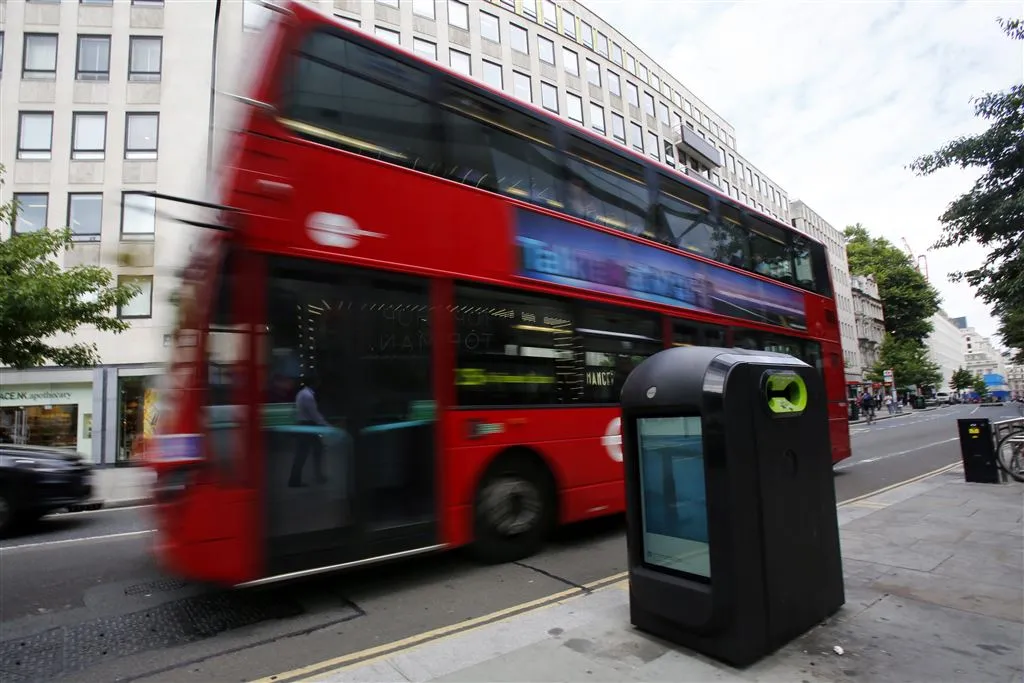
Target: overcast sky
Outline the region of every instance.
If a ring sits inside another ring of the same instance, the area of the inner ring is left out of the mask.
[[[977,133],[985,127],[973,114],[970,97],[1012,86],[1024,77],[1024,53],[1020,44],[1004,36],[995,18],[1021,16],[1022,2],[956,1],[790,1],[583,0],[584,4],[615,26],[735,127],[738,150],[787,191],[791,200],[800,198],[837,229],[858,222],[901,247],[905,237],[916,255],[931,247],[941,230],[937,219],[949,202],[972,186],[978,171],[947,171],[928,178],[918,178],[904,167],[957,135]],[[942,294],[944,309],[953,317],[964,315],[982,334],[993,335],[998,325],[966,286],[950,283],[947,273],[980,263],[982,250],[976,247],[927,252],[930,280]]]

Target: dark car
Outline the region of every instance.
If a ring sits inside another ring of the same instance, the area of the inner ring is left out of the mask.
[[[0,443],[0,537],[9,531],[13,526],[34,521],[51,512],[86,502],[92,496],[92,466],[79,454],[56,448],[16,445]]]

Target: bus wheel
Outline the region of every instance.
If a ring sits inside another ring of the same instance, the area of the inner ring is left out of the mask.
[[[474,533],[473,554],[481,561],[493,564],[516,561],[532,555],[541,549],[553,524],[555,516],[555,485],[546,467],[535,455],[510,453],[498,458],[490,467],[483,479],[477,492],[474,508]]]

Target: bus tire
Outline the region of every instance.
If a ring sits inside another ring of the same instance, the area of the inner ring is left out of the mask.
[[[539,456],[531,451],[507,451],[492,462],[482,478],[475,496],[473,511],[474,541],[471,546],[471,552],[478,560],[487,564],[497,564],[517,561],[537,553],[543,546],[555,522],[557,501],[555,482],[549,468]]]

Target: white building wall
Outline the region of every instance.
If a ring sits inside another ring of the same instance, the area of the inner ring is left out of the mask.
[[[949,383],[954,372],[961,367],[965,367],[964,343],[961,332],[943,311],[938,311],[931,319],[934,329],[925,341],[929,357],[934,362],[938,364],[942,373],[942,379],[938,385],[937,391],[950,391]]]
[[[797,229],[824,243],[827,247],[830,268],[840,325],[842,344],[847,381],[858,382],[862,380],[862,360],[858,343],[853,296],[844,236],[802,201],[796,200],[790,204],[791,224]]]
[[[879,294],[877,283],[872,275],[852,276],[851,281],[851,288],[854,304],[854,314],[858,347],[860,352],[863,373],[867,373],[879,359],[880,348],[885,334],[883,306]],[[897,384],[900,378],[896,378]]]

